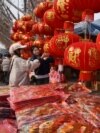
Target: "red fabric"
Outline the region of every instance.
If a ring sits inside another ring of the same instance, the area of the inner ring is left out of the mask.
[[[6,119],[1,122],[3,123],[0,123],[0,133],[17,133],[17,127],[15,121],[7,119]]]
[[[89,71],[96,70],[100,68],[100,54],[97,49],[96,46],[96,44],[92,42],[86,41],[82,41],[84,42],[80,42],[74,43],[66,48],[64,55],[64,59],[66,63],[66,65],[68,65],[76,69],[78,69],[84,71]]]

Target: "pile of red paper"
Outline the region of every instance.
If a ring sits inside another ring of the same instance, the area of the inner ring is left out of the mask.
[[[6,120],[2,120],[0,123],[0,133],[17,133],[17,126],[15,121],[10,119],[4,119]]]
[[[67,85],[58,84],[52,85],[54,84],[48,84],[50,85],[33,86],[29,86],[16,88],[10,91],[10,97],[9,99],[11,106],[15,111],[18,127],[20,131],[20,133],[67,133],[100,133],[100,122],[99,118],[100,110],[100,97],[98,96],[93,95],[89,94],[90,91],[82,85],[74,84],[70,87],[72,88],[67,88]]]
[[[61,101],[62,99],[62,95],[64,98],[64,93],[63,91],[59,91],[52,88],[51,85],[42,85],[40,86],[31,86],[27,87],[21,86],[23,87],[16,88],[10,91],[10,98],[8,98],[9,101],[12,108],[12,109],[16,110],[21,109],[27,107],[31,107],[29,106],[33,107],[45,104],[46,103],[51,103],[57,101]]]

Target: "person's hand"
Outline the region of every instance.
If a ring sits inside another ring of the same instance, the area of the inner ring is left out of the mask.
[[[43,53],[41,57],[43,59],[47,59],[49,57],[49,53]]]

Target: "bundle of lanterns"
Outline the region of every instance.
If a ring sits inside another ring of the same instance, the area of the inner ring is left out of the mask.
[[[41,50],[41,52],[46,51],[44,52],[49,52],[55,59],[58,66],[59,62],[63,65],[64,61],[64,65],[68,65],[72,67],[81,71],[80,74],[80,80],[84,81],[85,80],[91,80],[91,72],[100,68],[100,60],[99,62],[100,54],[100,34],[98,35],[97,40],[97,44],[92,42],[89,40],[84,39],[80,41],[81,38],[76,34],[74,32],[74,23],[79,22],[82,20],[87,22],[88,21],[93,21],[94,19],[94,13],[99,12],[100,10],[100,0],[89,0],[47,0],[43,2],[42,2],[36,6],[34,10],[33,9],[33,13],[35,16],[35,21],[33,20],[31,15],[26,15],[24,16],[20,19],[15,22],[12,28],[13,33],[11,35],[11,39],[16,42],[20,40],[23,46],[24,44],[28,46],[25,52],[25,53],[30,53],[30,54],[26,55],[22,57],[27,58],[31,56],[30,52],[30,48],[34,45],[38,46]],[[32,39],[35,38],[35,40]]]
[[[27,45],[27,48],[22,51],[22,57],[26,59],[30,57],[32,55],[30,51],[31,46],[32,47],[34,39],[33,36],[32,27],[35,23],[34,20],[33,20],[31,15],[26,15],[24,16],[20,19],[15,21],[12,28],[11,39],[15,42],[19,42],[20,41],[22,45]]]

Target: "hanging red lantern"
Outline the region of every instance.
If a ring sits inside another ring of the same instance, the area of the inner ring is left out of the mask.
[[[24,24],[24,21],[20,20],[15,21],[15,25],[14,23],[16,29],[21,29]]]
[[[42,52],[43,52],[44,40],[42,37],[38,37],[34,42],[34,45],[39,47],[41,51]]]
[[[71,65],[70,66],[80,70],[86,71],[90,71],[99,69],[100,68],[99,64],[100,66],[100,54],[97,49],[96,46],[96,44],[92,42],[86,41],[82,41],[84,42],[80,42],[74,43],[66,48],[64,56],[65,60],[67,65]]]
[[[49,26],[46,24],[41,22],[41,23],[38,24],[38,26],[39,34],[52,35],[53,35],[53,31],[50,26]]]
[[[50,53],[50,42],[49,44],[51,37],[50,36],[48,37],[46,37],[44,43],[44,47],[43,48],[44,52]]]
[[[94,76],[93,75],[93,71],[80,71],[79,76],[79,81],[93,81]]]
[[[50,9],[51,7],[52,9],[53,3],[51,2],[42,2],[33,10],[35,11],[33,11],[36,16],[40,18],[42,18],[46,10]]]
[[[50,50],[51,48],[54,54],[54,56],[63,58],[65,49],[72,43],[74,42],[78,42],[80,38],[80,37],[71,31],[70,33],[69,28],[68,30],[67,28],[65,33],[60,33],[59,35],[59,33],[55,35],[54,34],[54,38],[53,36],[52,39],[50,41]],[[66,22],[65,21],[64,26],[68,24],[66,23],[68,23],[70,22]],[[71,26],[74,27],[74,24]]]
[[[58,16],[62,19],[68,21],[79,22],[81,19],[81,10],[77,10],[77,8],[74,8],[73,0],[55,0],[54,3],[54,8],[57,15]]]
[[[93,0],[80,0],[82,1],[78,0],[73,0],[73,2],[74,8],[79,10],[84,11],[85,9],[89,9],[94,11],[95,13],[100,11],[100,5],[99,7],[100,3],[100,0],[95,0],[97,1]]]
[[[96,41],[96,46],[99,52],[100,52],[100,32],[97,36]]]
[[[82,41],[84,42],[80,42],[74,43],[66,48],[64,55],[64,58],[65,64],[70,66],[76,69],[82,70],[80,71],[79,80],[84,81],[89,81],[93,79],[92,71],[95,70],[99,69],[100,67],[100,54],[96,48],[96,44],[92,42],[86,41]]]
[[[45,23],[46,23],[51,27],[54,29],[57,28],[63,28],[63,21],[58,18],[54,10],[55,9],[51,9],[47,10],[44,14],[43,18]]]
[[[32,20],[32,16],[29,14],[26,15],[21,18],[22,21],[28,21]]]
[[[30,59],[28,58],[32,57],[32,53],[31,50],[26,48],[27,49],[22,49],[21,52],[21,57],[24,59]]]
[[[92,10],[88,9],[87,8],[84,12],[83,10],[82,17],[83,22],[85,19],[85,21],[89,21],[90,22],[94,20],[94,12]]]
[[[50,45],[49,41],[44,43],[44,47],[43,48],[44,52],[50,53]]]
[[[33,34],[39,34],[38,23],[37,23],[32,26],[32,30]]]

